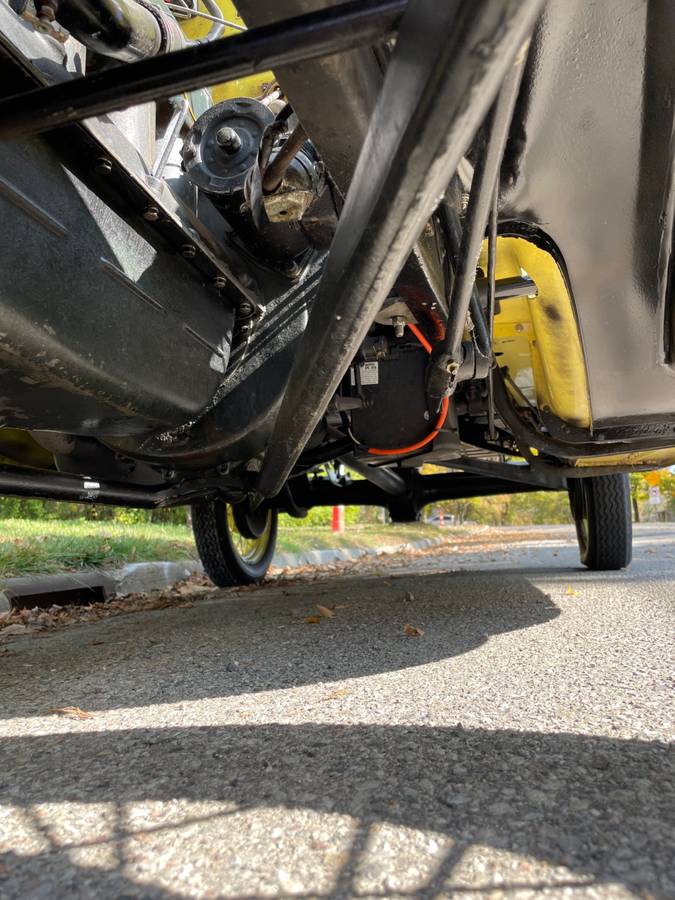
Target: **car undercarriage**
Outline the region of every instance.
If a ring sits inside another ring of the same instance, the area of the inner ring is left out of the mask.
[[[675,10],[667,0],[611,4],[557,0],[361,0],[340,4],[295,0],[209,1],[201,12],[191,0],[14,0],[0,4],[0,207],[2,211],[0,493],[150,508],[192,504],[198,549],[212,578],[221,585],[260,579],[270,563],[278,511],[301,517],[314,506],[350,504],[386,506],[394,521],[414,521],[425,505],[447,499],[532,490],[568,490],[585,565],[618,569],[630,561],[630,516],[626,472],[675,464],[675,406],[672,259],[675,206],[673,128]],[[248,556],[234,551],[234,532],[252,544]]]

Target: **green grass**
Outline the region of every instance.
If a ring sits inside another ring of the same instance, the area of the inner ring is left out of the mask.
[[[0,519],[0,578],[41,572],[45,573],[96,566],[113,566],[132,561],[167,560],[178,560],[194,557],[196,553],[191,533],[185,526],[144,524],[126,525],[116,522],[77,520],[36,520]]]
[[[95,566],[109,567],[135,561],[179,560],[197,557],[191,530],[185,526],[156,524],[127,525],[110,521],[0,519],[0,578],[73,570]],[[309,549],[328,549],[338,547],[372,547],[394,545],[408,541],[444,534],[449,537],[456,529],[440,529],[434,526],[415,524],[398,526],[378,525],[350,525],[344,534],[333,534],[329,527],[280,527],[277,548],[278,552],[296,552]]]
[[[369,548],[393,545],[450,533],[448,529],[441,529],[435,526],[420,524],[406,525],[348,525],[343,534],[333,534],[329,527],[280,527],[277,548],[278,552],[299,552],[311,549],[324,549],[361,547]]]

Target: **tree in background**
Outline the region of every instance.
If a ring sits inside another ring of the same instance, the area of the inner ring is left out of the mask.
[[[654,506],[649,503],[649,484],[648,477],[653,473],[631,473],[629,477],[631,486],[631,498],[634,521],[639,522],[645,519],[671,520],[675,518],[675,473],[671,469],[659,471],[660,478],[659,487],[661,498],[660,503]]]
[[[496,526],[509,525],[565,524],[573,522],[566,491],[544,491],[439,502],[433,506],[433,512],[443,511],[456,525],[471,522]],[[633,518],[637,523],[645,519],[675,520],[675,472],[668,470],[660,470],[660,483],[661,503],[653,507],[649,503],[649,486],[646,476],[650,473],[631,473],[630,477]],[[438,467],[429,467],[424,471],[445,471]],[[426,512],[430,516],[432,508],[428,508]]]
[[[468,522],[495,526],[508,525],[565,524],[572,521],[566,492],[543,491],[526,493],[501,495],[469,499],[444,501],[434,504],[433,509],[453,517],[452,522],[460,525]]]
[[[640,510],[639,501],[645,501],[648,497],[648,486],[644,478],[643,473],[633,473],[629,474],[631,493],[631,501],[634,521],[639,523],[641,521],[640,516]]]

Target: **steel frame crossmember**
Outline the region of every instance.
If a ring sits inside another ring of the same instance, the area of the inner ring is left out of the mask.
[[[153,57],[0,100],[0,138],[14,138],[37,133],[130,106],[173,96],[191,90],[320,57],[383,41],[394,33],[407,4],[406,0],[353,0],[347,3],[299,16],[272,25],[262,26],[228,38]]]

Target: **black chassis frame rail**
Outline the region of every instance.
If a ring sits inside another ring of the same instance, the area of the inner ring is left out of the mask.
[[[388,508],[394,522],[406,522],[415,521],[424,507],[441,501],[506,494],[547,490],[555,491],[566,490],[565,479],[559,479],[548,484],[534,484],[524,480],[515,480],[466,472],[428,475],[422,475],[413,470],[409,474],[405,494],[392,495],[366,480],[353,481],[342,485],[336,484],[325,478],[308,478],[304,476],[292,480],[292,498],[298,508],[307,509],[319,506],[348,505],[368,505]],[[285,491],[268,501],[270,506],[288,511]]]
[[[133,105],[165,98],[191,90],[355,48],[385,40],[394,34],[400,18],[407,5],[406,0],[353,0],[347,3],[292,18],[276,24],[255,28],[226,39],[198,45],[68,81],[64,83],[0,99],[0,138],[13,138],[34,134]]]
[[[317,295],[254,491],[258,500],[278,494],[292,471],[381,305],[395,281],[415,241],[442,196],[463,155],[492,110],[488,148],[493,148],[492,175],[502,157],[523,59],[543,5],[535,0],[463,0],[441,5],[430,0],[411,0],[407,9],[334,238]],[[540,459],[529,451],[532,446],[560,461],[672,445],[672,429],[655,441],[654,435],[632,440],[616,433],[611,441],[587,434],[585,440],[555,440],[522,418],[504,389],[499,370],[495,369],[493,401],[529,465],[530,472],[576,478],[616,473],[616,467],[601,464],[576,469],[573,465]],[[478,212],[465,223],[471,277],[462,279],[464,297],[455,299],[465,311],[475,277],[474,257],[485,232],[485,221],[494,189],[493,178],[473,179],[470,208],[475,197]],[[446,345],[440,359],[448,359],[448,372],[457,365]],[[464,320],[461,313],[447,339],[452,341]],[[643,471],[650,466],[623,466],[623,470]],[[457,311],[449,309],[449,323]]]
[[[400,521],[413,521],[424,506],[442,500],[540,490],[562,490],[567,486],[564,477],[536,478],[534,483],[528,480],[527,467],[497,466],[497,475],[468,472],[423,476],[413,470],[405,472],[405,490],[395,495],[366,479],[338,485],[324,478],[309,478],[305,475],[293,478],[289,488],[265,503],[297,517],[312,507],[342,504],[375,505],[389,508],[394,518]],[[199,477],[151,487],[104,482],[96,479],[50,471],[6,466],[0,468],[0,494],[43,499],[153,509],[179,506],[207,498],[225,497],[229,500],[243,500],[244,492],[225,476]],[[505,470],[523,468],[522,472]]]
[[[443,500],[542,490],[566,490],[569,478],[587,477],[586,470],[548,466],[542,469],[477,461],[453,460],[446,465],[455,471],[447,474],[423,475],[414,470],[403,470],[404,489],[393,493],[385,478],[383,487],[368,480],[356,481],[349,484],[334,484],[327,480],[300,475],[293,478],[282,492],[264,503],[301,518],[305,510],[317,506],[358,504],[387,507],[399,521],[411,521],[426,504]],[[226,473],[188,478],[180,478],[152,487],[111,482],[44,469],[32,469],[15,466],[0,466],[0,495],[151,509],[180,506],[207,499],[221,498],[231,502],[243,500],[245,495],[240,482]],[[612,474],[612,467],[602,467],[596,474]],[[649,466],[633,466],[630,471],[646,471]],[[402,477],[392,472],[394,478]]]
[[[310,318],[300,346],[255,489],[259,499],[279,494],[388,294],[425,225],[444,194],[462,158],[484,120],[512,66],[522,64],[522,56],[543,5],[543,0],[462,0],[440,4],[435,0],[411,0],[401,23],[398,39],[386,70],[385,78],[330,250]]]

